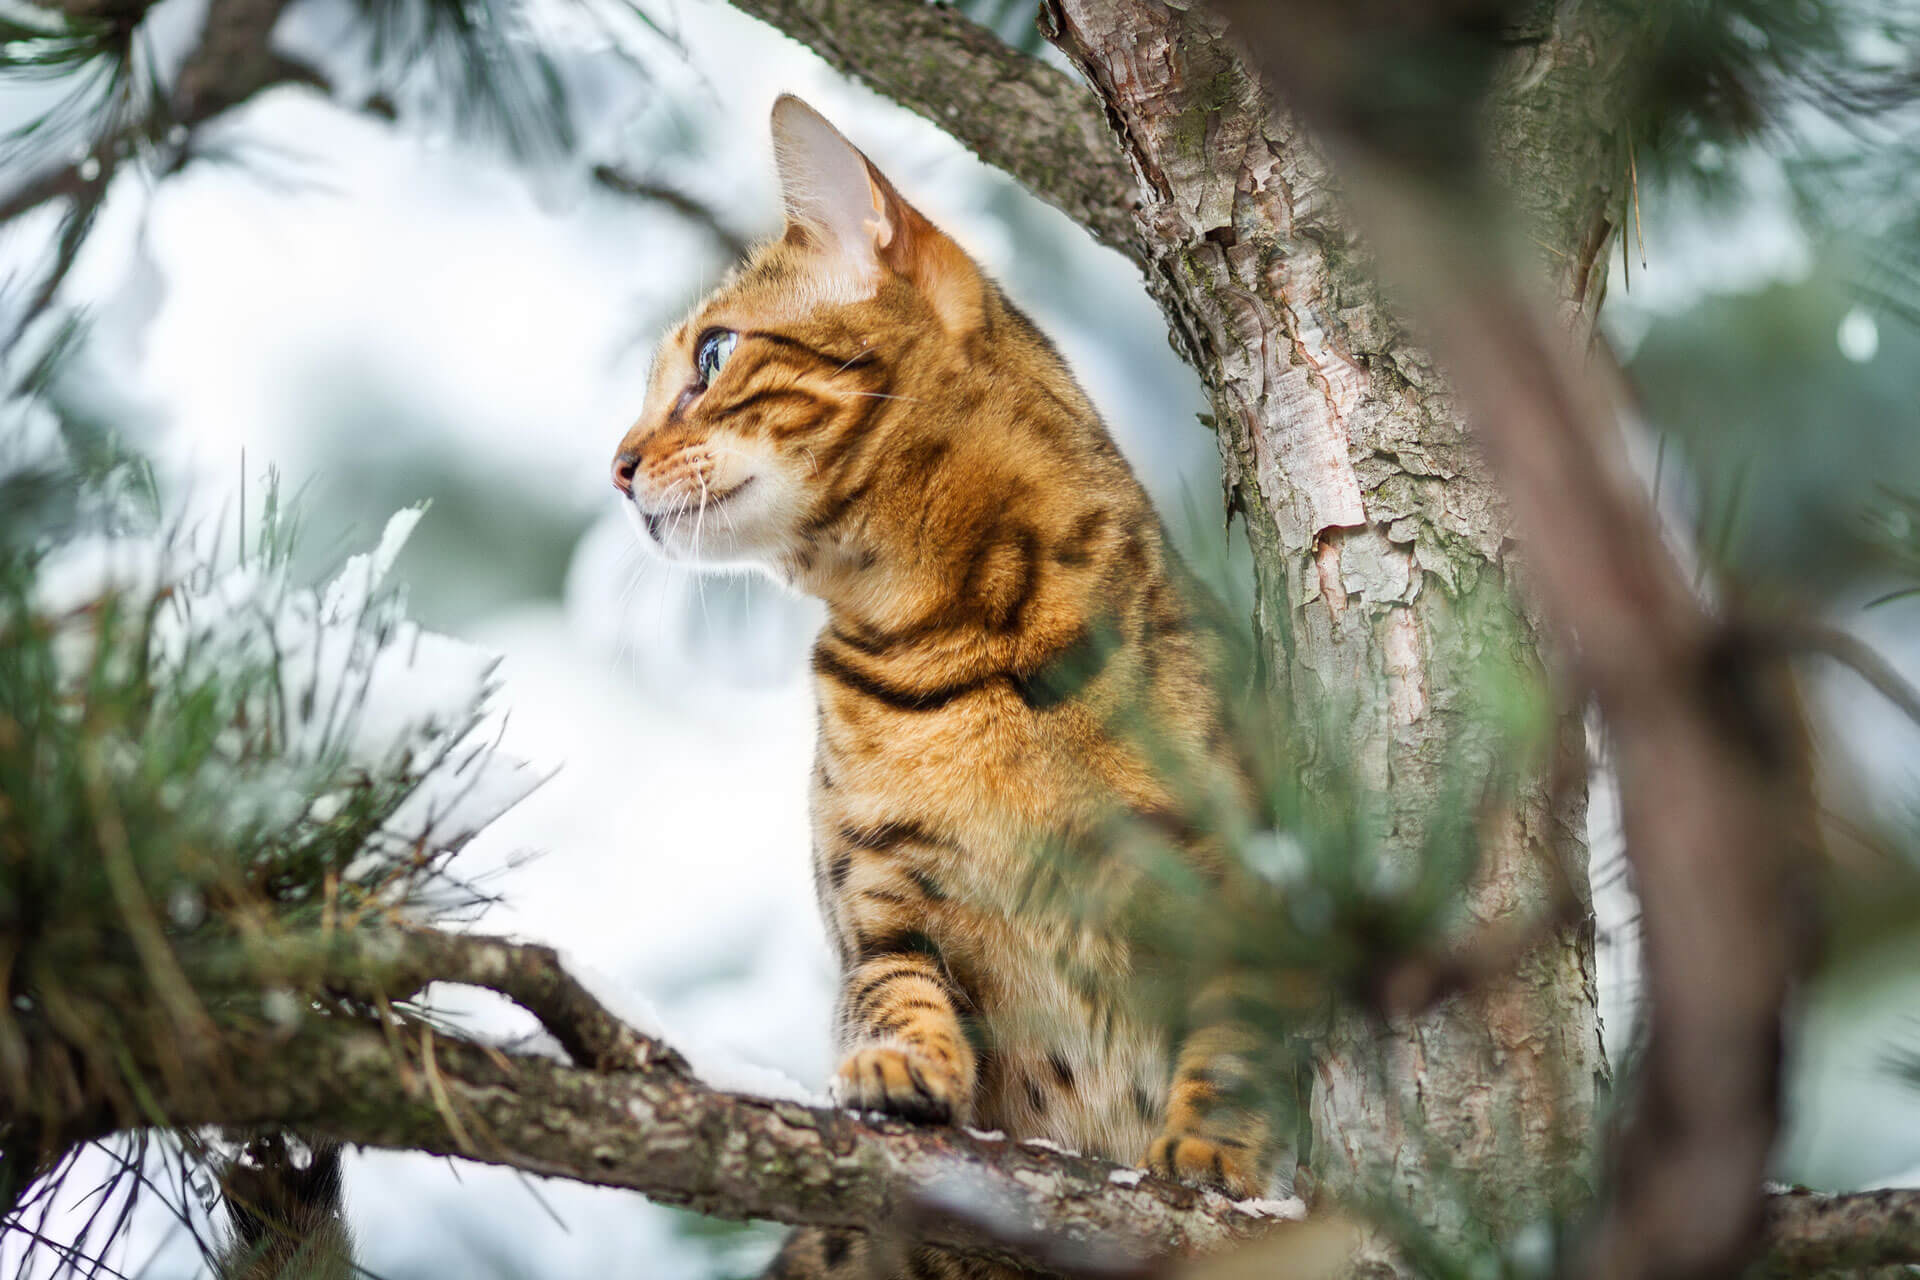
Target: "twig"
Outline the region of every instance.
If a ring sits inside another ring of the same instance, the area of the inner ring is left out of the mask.
[[[286,82],[326,87],[325,79],[312,68],[282,57],[269,46],[273,28],[292,0],[210,0],[200,42],[183,64],[164,121],[142,120],[118,127],[95,139],[79,162],[35,175],[0,201],[0,224],[52,200],[70,200],[51,266],[41,279],[11,336],[15,338],[49,306],[67,277],[122,160],[142,140],[164,130],[166,135],[156,169],[170,173],[186,161],[200,127],[267,89]],[[109,16],[136,23],[149,6],[136,0],[70,0],[61,6],[75,16]]]
[[[637,178],[605,164],[595,166],[591,174],[598,184],[616,193],[661,204],[706,231],[730,259],[744,257],[751,247],[748,239],[732,228],[712,207],[683,190],[666,183]]]
[[[1763,645],[1769,645],[1789,653],[1798,651],[1825,656],[1850,669],[1914,722],[1920,723],[1920,690],[1910,683],[1876,650],[1858,637],[1841,629],[1809,621],[1781,619],[1747,624],[1744,632]]]
[[[554,949],[483,936],[457,935],[433,930],[391,930],[278,937],[218,966],[202,961],[197,970],[202,976],[227,979],[249,973],[292,984],[332,987],[374,1003],[411,997],[435,980],[477,986],[504,995],[534,1015],[577,1065],[605,1071],[653,1070],[686,1075],[690,1068],[676,1050],[630,1028],[609,1011],[567,971]]]

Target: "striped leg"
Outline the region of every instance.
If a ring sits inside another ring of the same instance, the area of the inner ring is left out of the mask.
[[[1146,1165],[1156,1174],[1192,1185],[1215,1187],[1238,1199],[1258,1195],[1265,1190],[1273,1148],[1272,1083],[1264,1078],[1274,1064],[1265,1060],[1264,1041],[1254,1029],[1231,1016],[1231,996],[1222,988],[1209,990],[1196,1005],[1201,1022],[1183,1043],[1169,1097],[1162,1131],[1149,1150]]]
[[[881,1111],[918,1121],[965,1123],[971,1114],[976,1071],[975,1056],[961,1025],[961,998],[930,947],[925,950],[888,951],[862,960],[850,969],[842,998],[840,1021],[846,1054],[836,1074],[835,1094],[844,1106]]]

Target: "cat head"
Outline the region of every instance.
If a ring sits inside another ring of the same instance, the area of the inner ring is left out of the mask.
[[[784,96],[773,106],[772,132],[787,226],[663,339],[654,360],[643,412],[616,449],[612,478],[644,542],[673,560],[759,564],[790,581],[803,581],[848,546],[847,526],[925,490],[925,476],[878,476],[876,469],[916,455],[930,467],[979,412],[981,393],[966,390],[1023,353],[1052,361],[1051,348],[1006,302],[963,250],[904,200],[888,180],[823,117],[794,97]]]

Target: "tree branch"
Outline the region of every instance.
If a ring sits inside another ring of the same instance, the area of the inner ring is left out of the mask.
[[[576,1065],[604,1071],[656,1070],[685,1076],[690,1070],[678,1052],[626,1026],[568,972],[554,949],[483,936],[451,934],[435,930],[335,933],[273,940],[270,951],[250,946],[244,966],[258,977],[308,987],[325,986],[370,1001],[410,999],[436,980],[474,986],[506,996],[535,1016]],[[201,967],[200,976],[218,978],[227,975]]]
[[[591,1184],[624,1188],[710,1215],[871,1232],[909,1232],[913,1239],[1008,1263],[1080,1275],[1149,1276],[1140,1259],[1206,1255],[1296,1229],[1199,1191],[1095,1159],[943,1126],[927,1126],[717,1091],[692,1076],[678,1052],[621,1023],[571,975],[551,948],[428,930],[293,936],[224,953],[218,961],[182,956],[197,985],[328,988],[362,998],[401,999],[435,981],[475,985],[507,995],[535,1014],[582,1066],[507,1052],[436,1032],[419,1021],[374,1022],[344,1015],[308,1017],[289,1029],[227,1030],[197,1058],[195,1079],[185,1084],[148,1072],[147,1101],[173,1128],[281,1129],[366,1146],[467,1158]],[[1770,1199],[1764,1257],[1781,1272],[1827,1266],[1920,1263],[1920,1190],[1829,1197],[1795,1192]],[[97,1101],[80,1112],[40,1117],[45,1150],[92,1140],[149,1121]],[[19,1125],[37,1098],[13,1098],[11,1121]]]
[[[733,0],[735,6],[808,46],[839,71],[925,117],[1089,231],[1098,240],[1145,265],[1133,219],[1134,183],[1096,98],[1066,74],[1007,45],[992,32],[949,7],[920,0]]]
[[[477,985],[506,994],[532,1011],[586,1067],[521,1055],[447,1036],[416,1020],[375,1021],[342,1014],[307,1017],[291,1028],[228,1029],[197,1051],[192,1078],[143,1071],[143,1115],[132,1116],[106,1102],[38,1120],[45,1146],[66,1147],[164,1116],[166,1127],[276,1128],[359,1145],[464,1157],[599,1185],[627,1188],[708,1214],[869,1231],[911,1229],[923,1241],[1014,1263],[1062,1268],[1103,1258],[1201,1254],[1262,1234],[1276,1221],[1237,1209],[1220,1197],[1096,1160],[946,1127],[929,1127],[717,1091],[694,1078],[678,1053],[617,1022],[546,948],[427,930],[374,934],[292,937],[224,952],[218,961],[182,956],[198,987],[229,990],[243,976],[252,985],[343,992],[366,999],[403,997],[437,980]],[[15,1122],[42,1098],[13,1099]]]

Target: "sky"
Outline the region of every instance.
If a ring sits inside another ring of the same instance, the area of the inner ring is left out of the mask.
[[[239,163],[198,162],[156,186],[122,182],[65,295],[91,307],[95,340],[74,393],[106,407],[160,462],[172,490],[214,520],[275,473],[304,494],[317,570],[374,541],[389,511],[424,497],[434,502],[395,569],[427,622],[502,657],[496,707],[503,748],[551,777],[461,854],[461,870],[504,895],[485,928],[553,944],[716,1060],[817,1090],[830,1070],[831,967],[815,912],[804,813],[814,714],[802,660],[818,610],[759,579],[703,579],[648,559],[617,512],[606,468],[614,445],[638,410],[651,344],[724,267],[709,233],[669,213],[591,189],[577,160],[519,169],[458,138],[446,120],[410,132],[346,111],[307,89],[277,89],[220,127]],[[959,238],[1057,340],[1170,521],[1218,509],[1218,466],[1196,378],[1177,359],[1132,267],[991,173],[931,125],[847,84],[803,49],[711,0],[679,0],[658,13],[683,48],[629,31],[652,78],[617,73],[596,31],[543,7],[600,113],[583,148],[700,193],[743,233],[776,229],[765,115],[778,92],[796,91],[840,124],[920,207]],[[354,1154],[346,1186],[361,1263],[376,1276],[579,1276],[646,1259],[645,1275],[670,1280],[722,1275],[778,1238],[765,1229],[718,1247],[638,1197],[415,1156]],[[1860,1036],[1878,1035],[1912,989],[1895,987],[1829,1012],[1794,1081],[1809,1118],[1788,1142],[1788,1169],[1840,1183],[1872,1181],[1920,1165],[1920,1121],[1898,1092],[1854,1077]],[[1610,331],[1629,351],[1655,320],[1709,291],[1738,291],[1808,269],[1791,225],[1763,210],[1690,240],[1721,247],[1655,259],[1610,305]],[[288,47],[329,59],[350,91],[353,65],[335,0],[308,0],[279,33]],[[1631,949],[1613,945],[1602,955],[1602,1002],[1616,1049],[1630,1021]],[[151,1276],[192,1275],[193,1254],[159,1219],[142,1219],[124,1256],[159,1250]],[[453,991],[445,1005],[494,1034],[525,1029],[520,1015],[492,1000]],[[0,263],[32,256],[48,230],[43,220],[0,233]],[[1610,942],[1630,936],[1631,902],[1616,888],[1602,894],[1602,928]],[[1595,798],[1596,849],[1617,845],[1604,793]],[[193,0],[166,0],[181,30],[192,31]]]

